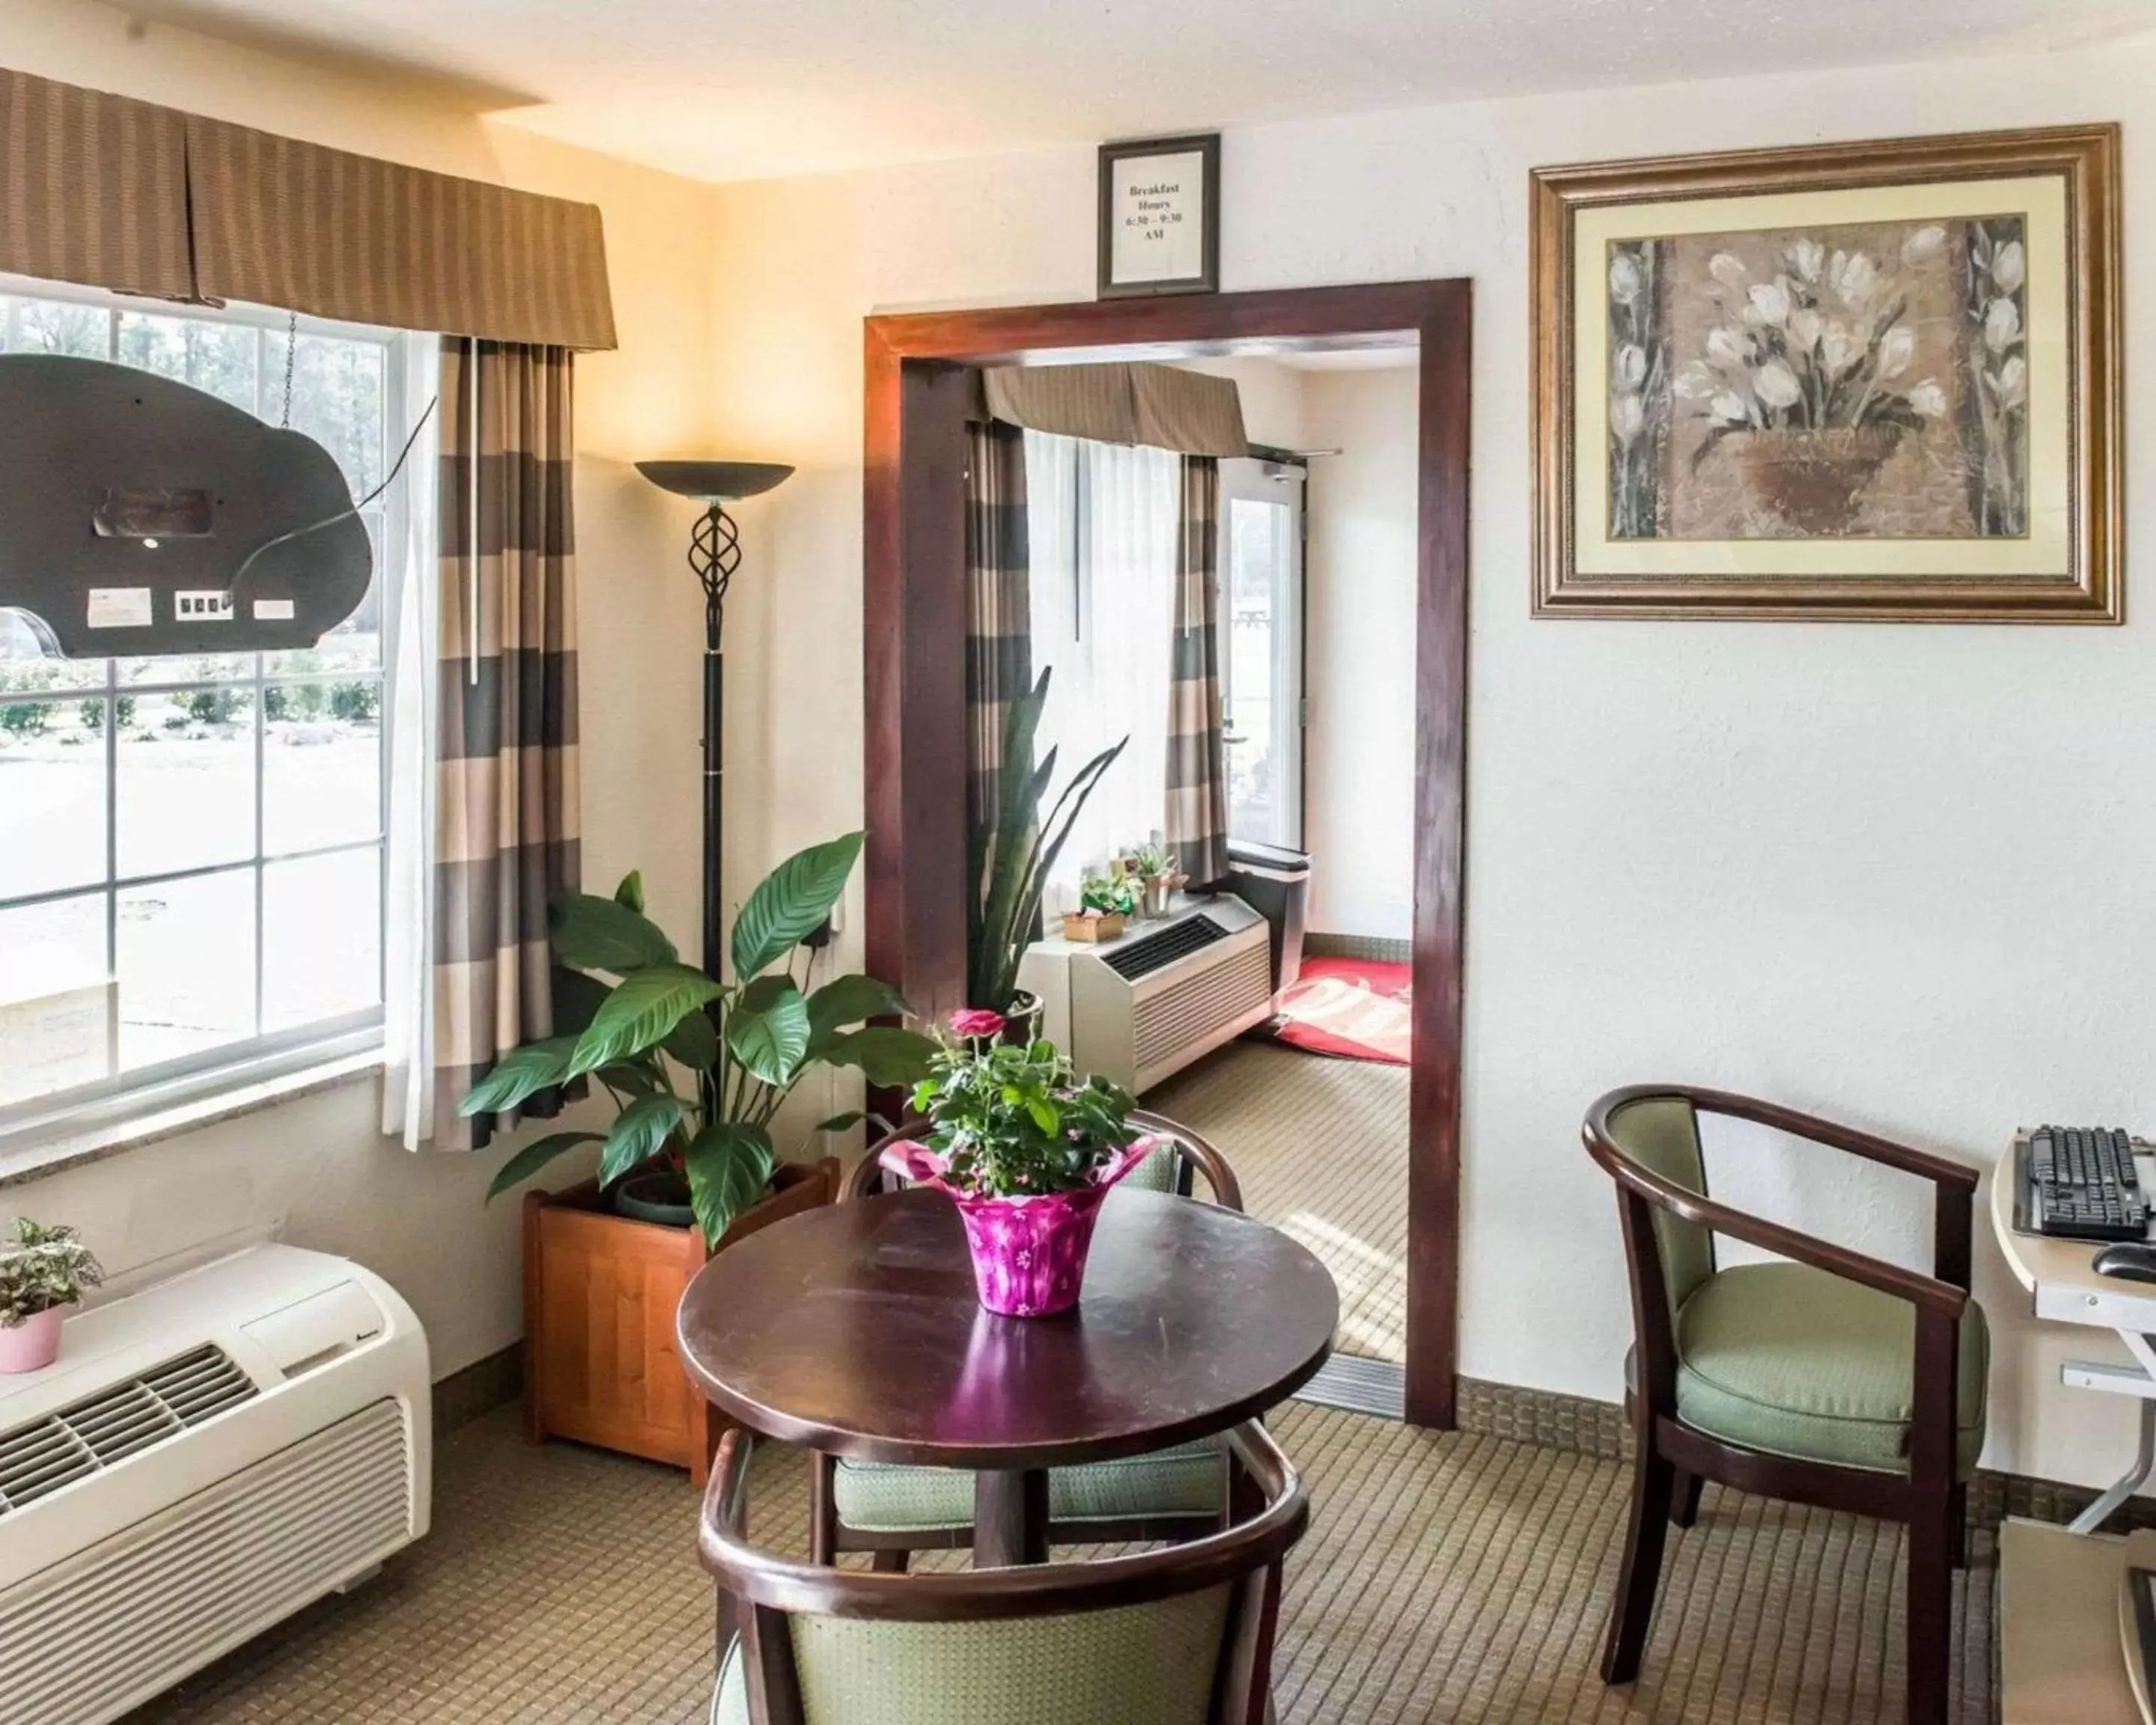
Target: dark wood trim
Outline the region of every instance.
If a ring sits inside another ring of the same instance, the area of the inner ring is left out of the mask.
[[[870,969],[901,988],[918,1012],[940,1013],[963,1004],[964,968],[963,440],[963,367],[1019,363],[1082,348],[1094,359],[1155,359],[1295,349],[1367,347],[1414,339],[1420,344],[1413,1062],[1409,1202],[1407,1409],[1410,1420],[1445,1429],[1456,1423],[1460,1103],[1462,1044],[1471,287],[1466,280],[1440,280],[883,316],[866,321],[865,485],[865,767],[868,832],[866,950]]]

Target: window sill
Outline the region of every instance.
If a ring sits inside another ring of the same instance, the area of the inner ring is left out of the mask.
[[[61,1132],[39,1142],[0,1150],[0,1189],[19,1185],[170,1138],[236,1119],[365,1079],[382,1068],[383,1055],[377,1047],[339,1056],[144,1114],[75,1132]]]

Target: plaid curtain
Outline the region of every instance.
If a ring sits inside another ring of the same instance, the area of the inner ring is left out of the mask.
[[[516,1117],[457,1118],[457,1102],[506,1051],[552,1034],[547,911],[552,897],[580,885],[575,576],[572,501],[572,364],[568,349],[463,339],[444,343],[440,391],[439,677],[434,964],[435,1045],[434,1141],[439,1148],[479,1149]],[[522,1110],[542,1117],[558,1111],[559,1097],[542,1093]]]
[[[970,832],[978,832],[993,819],[998,797],[1009,704],[1030,689],[1032,680],[1025,447],[1024,430],[1009,423],[975,421],[968,425],[966,695],[968,736],[968,809]]]
[[[1227,874],[1228,805],[1221,716],[1217,608],[1219,488],[1217,458],[1185,455],[1181,460],[1181,484],[1173,646],[1168,721],[1166,842],[1194,884],[1209,884]]]

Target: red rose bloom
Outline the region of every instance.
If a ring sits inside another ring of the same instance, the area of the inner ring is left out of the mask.
[[[951,1030],[957,1036],[966,1039],[992,1038],[1000,1034],[1005,1027],[1006,1020],[1004,1015],[991,1009],[963,1009],[952,1014],[948,1021]]]

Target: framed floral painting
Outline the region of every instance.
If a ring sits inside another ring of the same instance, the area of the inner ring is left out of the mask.
[[[1537,614],[2118,623],[2123,616],[2117,126],[2096,126],[1756,151],[1540,170],[1532,178]]]

